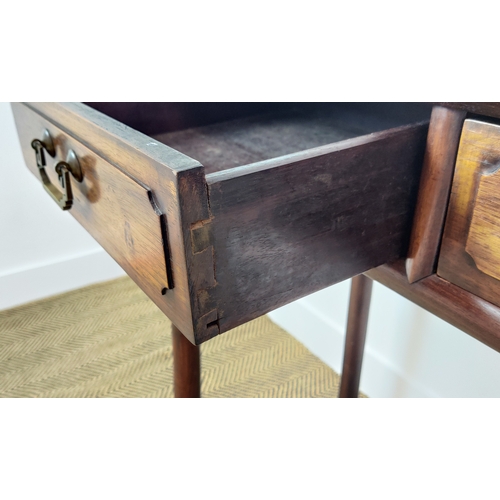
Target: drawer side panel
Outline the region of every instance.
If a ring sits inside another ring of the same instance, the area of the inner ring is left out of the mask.
[[[216,293],[221,333],[306,295],[403,256],[406,252],[428,128],[426,123],[367,136],[208,176],[210,206],[213,218]]]

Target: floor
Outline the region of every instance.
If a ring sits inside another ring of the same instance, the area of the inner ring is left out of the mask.
[[[0,397],[173,397],[170,322],[127,276],[0,312]],[[288,333],[265,316],[219,336],[202,345],[202,397],[257,397],[261,398],[322,397],[337,397],[340,377]]]

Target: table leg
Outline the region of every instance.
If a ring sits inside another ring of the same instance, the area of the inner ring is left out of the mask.
[[[200,398],[200,347],[193,345],[172,323],[172,337],[174,364],[174,394],[175,398]]]
[[[368,319],[372,287],[373,281],[364,275],[357,275],[352,280],[345,345],[343,365],[339,395],[340,398],[358,398],[359,386]]]

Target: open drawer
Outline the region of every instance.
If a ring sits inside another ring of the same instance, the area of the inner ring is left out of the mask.
[[[182,103],[29,103],[12,105],[27,167],[43,182],[46,190],[84,226],[169,318],[192,342],[197,344],[310,293],[406,255],[426,138],[430,106],[398,104]],[[72,176],[73,168],[79,166],[81,175]]]

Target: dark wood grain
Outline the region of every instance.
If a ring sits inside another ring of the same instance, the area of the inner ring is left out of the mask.
[[[402,260],[390,265],[384,265],[365,273],[370,278],[392,289],[401,295],[497,351],[500,351],[500,308],[452,283],[435,275],[423,279],[418,282],[411,284],[407,280],[404,261]]]
[[[199,347],[192,344],[175,325],[172,324],[172,337],[174,368],[174,394],[175,398],[199,398],[201,395],[201,381],[200,376],[201,372],[200,351]]]
[[[500,102],[447,102],[445,103],[435,103],[445,107],[461,110],[470,113],[487,116],[491,117],[500,118]]]
[[[207,174],[256,162],[274,158],[313,148],[427,119],[430,113],[428,107],[401,103],[397,106],[387,103],[377,105],[332,103],[291,103],[287,108],[277,109],[270,108],[266,113],[178,131],[153,135],[156,140],[202,162]]]
[[[212,226],[216,267],[214,289],[221,333],[289,302],[382,264],[406,255],[409,234],[427,134],[427,125],[416,125],[362,137],[272,160],[207,175],[210,204],[213,219]]]
[[[359,275],[352,279],[346,335],[344,350],[343,366],[341,376],[341,381],[339,393],[339,398],[357,398],[359,393],[359,386],[367,328],[371,297],[372,287],[372,280],[364,275]]]
[[[421,179],[406,266],[409,281],[414,282],[430,275],[435,272],[453,174],[460,136],[466,112],[459,110],[454,110],[436,106],[432,112]]]
[[[466,119],[464,126],[457,159],[455,172],[439,260],[437,274],[451,282],[495,304],[500,306],[500,281],[490,269],[497,267],[500,260],[500,249],[498,237],[498,229],[500,220],[498,215],[500,178],[498,174],[498,166],[500,162],[500,126],[476,120]]]

